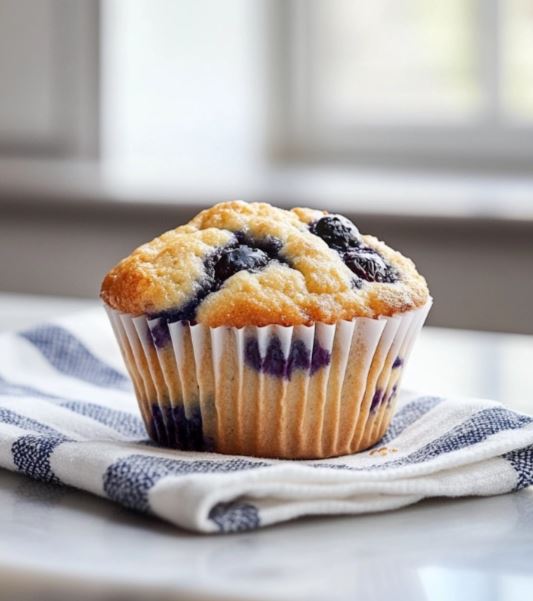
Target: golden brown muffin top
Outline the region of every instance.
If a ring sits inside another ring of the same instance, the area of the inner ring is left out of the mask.
[[[372,236],[361,235],[353,224],[343,216],[304,208],[283,210],[264,203],[233,201],[218,204],[200,213],[187,224],[167,232],[138,248],[109,272],[102,283],[101,296],[106,304],[119,311],[135,315],[165,316],[169,321],[185,320],[199,322],[211,327],[279,324],[296,325],[318,322],[331,323],[360,316],[388,316],[422,306],[430,298],[426,282],[417,272],[413,263]]]

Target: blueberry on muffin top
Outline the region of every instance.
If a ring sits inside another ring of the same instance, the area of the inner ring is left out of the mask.
[[[360,316],[376,317],[392,315],[422,306],[429,297],[426,281],[417,272],[413,263],[372,236],[362,235],[353,223],[343,216],[310,209],[298,208],[287,211],[266,204],[234,201],[219,204],[200,213],[187,224],[165,233],[137,249],[109,272],[102,283],[101,298],[112,308],[133,315],[163,316],[169,321],[193,321],[213,327],[280,324],[297,325],[317,322],[332,323]]]

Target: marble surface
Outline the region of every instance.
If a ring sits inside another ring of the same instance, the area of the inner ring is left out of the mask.
[[[393,512],[355,517],[307,519],[255,532],[223,536],[193,535],[146,516],[135,514],[106,501],[75,490],[55,488],[0,470],[0,599],[159,599],[206,600],[210,599],[277,600],[388,600],[392,599],[494,601],[533,598],[533,487],[514,494],[482,499],[433,500]],[[514,408],[533,413],[533,337],[444,330],[426,328],[406,373],[406,384],[425,392],[475,395],[496,398]],[[91,303],[56,299],[0,295],[0,330],[22,327],[62,312],[86,308]]]

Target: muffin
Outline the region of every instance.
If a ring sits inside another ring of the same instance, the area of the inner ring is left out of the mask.
[[[129,372],[148,433],[159,444],[177,449],[282,458],[322,458],[358,452],[376,444],[385,432],[392,416],[403,367],[432,302],[425,281],[411,261],[372,236],[362,235],[351,221],[340,215],[303,208],[282,210],[263,203],[235,201],[218,204],[198,214],[187,224],[170,231],[139,247],[106,275],[100,291]]]

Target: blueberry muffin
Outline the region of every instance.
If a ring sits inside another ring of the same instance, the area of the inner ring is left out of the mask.
[[[372,446],[383,436],[392,415],[402,369],[431,303],[425,279],[418,274],[413,263],[372,236],[362,235],[354,224],[341,215],[301,208],[285,211],[266,204],[232,201],[204,210],[187,224],[167,232],[139,248],[110,271],[104,279],[101,292],[133,383],[149,435],[163,445],[181,449],[288,458],[319,458],[356,452]]]

